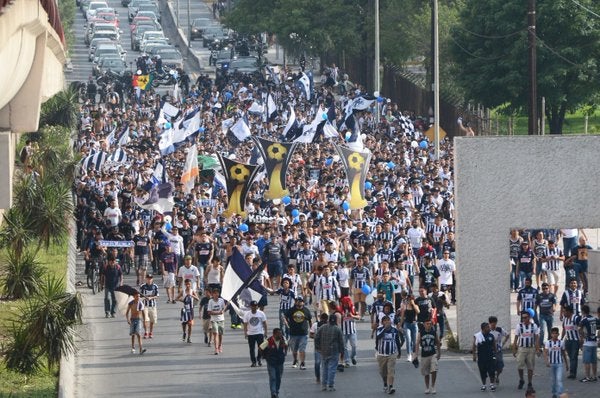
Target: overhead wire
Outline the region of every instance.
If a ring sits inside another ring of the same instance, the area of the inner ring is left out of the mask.
[[[598,18],[600,18],[600,15],[596,13],[587,7],[583,5],[577,1],[575,0],[571,0],[572,2],[581,8]]]

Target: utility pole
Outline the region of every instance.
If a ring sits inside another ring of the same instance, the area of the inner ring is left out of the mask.
[[[374,86],[373,90],[375,95],[380,96],[380,33],[379,10],[379,0],[374,1],[375,12],[374,16],[375,30],[374,44],[375,48],[374,51],[375,55],[374,70]],[[379,102],[377,102],[377,111],[376,120],[379,124],[380,117],[379,106]]]
[[[434,137],[435,159],[440,160],[440,117],[439,94],[440,90],[439,75],[439,26],[438,20],[439,16],[438,4],[438,0],[433,0],[434,5],[433,9],[434,21],[434,45],[433,49],[434,61],[434,68],[433,72],[434,78],[434,101],[433,105],[434,111]]]
[[[535,0],[528,0],[528,53],[529,75],[529,88],[528,131],[529,135],[538,135],[539,133],[538,127],[537,106],[537,71],[536,48],[536,5]]]

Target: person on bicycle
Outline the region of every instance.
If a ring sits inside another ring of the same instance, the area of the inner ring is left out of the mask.
[[[100,243],[103,238],[102,233],[98,230],[95,231],[94,239],[88,242],[88,246],[85,253],[85,271],[86,275],[89,274],[91,263],[97,263],[101,265],[106,254],[106,248]]]

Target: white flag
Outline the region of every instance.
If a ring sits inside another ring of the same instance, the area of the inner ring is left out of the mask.
[[[242,118],[239,118],[235,124],[230,128],[232,132],[239,141],[243,141],[251,136],[251,133],[249,128]]]

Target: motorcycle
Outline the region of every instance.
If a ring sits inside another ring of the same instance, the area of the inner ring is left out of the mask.
[[[162,74],[157,72],[154,76],[152,82],[152,86],[156,88],[162,85],[174,85],[177,83],[178,75],[177,71],[174,69],[169,69],[166,73],[163,69]]]

